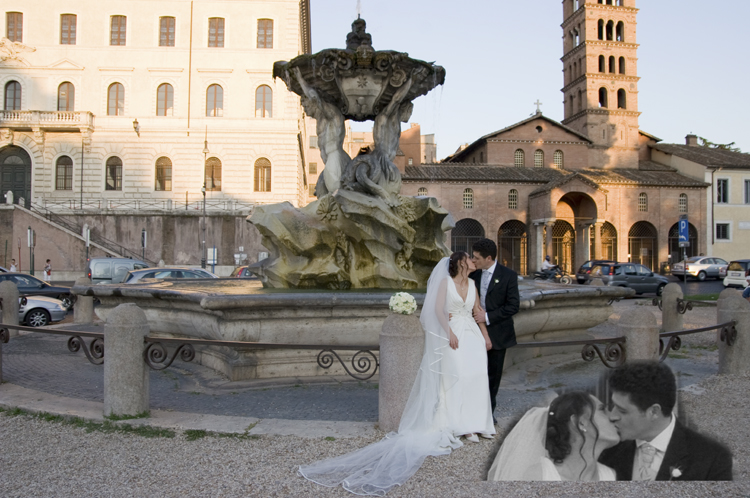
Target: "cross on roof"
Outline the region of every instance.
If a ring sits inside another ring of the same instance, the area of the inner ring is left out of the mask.
[[[540,114],[541,112],[540,106],[542,105],[542,101],[541,103],[539,100],[538,98],[537,101],[534,103],[537,107],[537,111],[536,109],[537,114]]]

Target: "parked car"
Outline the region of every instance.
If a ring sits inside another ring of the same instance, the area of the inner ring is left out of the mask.
[[[171,268],[150,268],[135,270],[128,272],[122,283],[134,284],[145,278],[166,279],[204,279],[219,278],[218,276],[206,270],[199,268],[181,267]]]
[[[231,273],[230,277],[237,278],[244,278],[257,279],[258,277],[250,271],[248,266],[241,266],[236,268],[235,268],[233,272]]]
[[[724,287],[737,286],[744,288],[749,285],[748,278],[750,275],[750,259],[744,259],[740,260],[735,260],[730,262],[726,271],[726,276],[723,280]]]
[[[589,277],[589,274],[593,266],[599,264],[613,264],[617,262],[613,260],[588,260],[583,263],[578,270],[576,274],[576,278],[579,284],[585,284]]]
[[[635,263],[611,263],[609,264],[599,264],[593,266],[589,275],[589,279],[599,278],[603,281],[605,285],[625,287],[631,288],[635,290],[636,294],[651,293],[661,296],[663,289],[669,281],[666,277],[654,273],[650,269],[643,265]]]
[[[149,264],[142,261],[128,258],[94,258],[89,261],[88,270],[88,276],[91,280],[92,284],[104,284],[121,283],[129,271],[149,268]]]
[[[700,281],[704,281],[708,278],[719,278],[721,267],[729,265],[726,261],[720,258],[700,256],[694,256],[673,265],[671,272],[673,276],[684,277],[686,273],[689,278],[696,278]]]
[[[25,303],[19,304],[19,323],[24,324],[30,327],[40,327],[45,326],[51,323],[63,320],[67,314],[68,310],[63,301],[49,297],[39,296],[31,296],[25,298]]]
[[[0,273],[0,282],[5,281],[10,281],[16,284],[21,296],[43,296],[55,298],[61,300],[66,308],[70,308],[74,304],[76,296],[71,293],[71,288],[63,286],[54,286],[40,280],[33,276],[23,273],[7,272],[5,273]]]

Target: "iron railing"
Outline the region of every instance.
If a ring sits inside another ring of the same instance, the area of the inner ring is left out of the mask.
[[[735,342],[737,337],[736,322],[733,320],[728,322],[723,323],[708,327],[675,331],[663,332],[659,334],[659,338],[660,347],[659,352],[661,356],[659,361],[664,361],[671,350],[676,351],[680,349],[682,342],[680,336],[685,335],[721,329],[720,336],[720,341],[725,342],[728,346],[732,346]],[[663,341],[667,340],[666,346]]]
[[[718,301],[698,300],[685,300],[681,298],[676,299],[677,310],[679,314],[684,314],[688,311],[693,310],[694,305],[713,306],[717,306]],[[659,310],[663,311],[663,303],[661,298],[655,297],[652,301],[652,306],[658,306]]]

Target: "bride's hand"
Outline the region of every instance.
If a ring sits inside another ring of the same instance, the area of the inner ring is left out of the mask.
[[[457,350],[459,345],[457,336],[451,331],[448,333],[450,334],[449,339],[449,345],[452,349]]]
[[[485,337],[485,342],[486,350],[488,351],[492,349],[492,344],[491,340],[487,337]]]

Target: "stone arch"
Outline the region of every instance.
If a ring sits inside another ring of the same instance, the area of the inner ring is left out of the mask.
[[[510,220],[502,224],[499,229],[497,234],[498,246],[498,261],[522,275],[526,275],[528,272],[527,268],[528,254],[528,236],[526,224],[518,220]]]
[[[658,231],[652,224],[646,221],[640,221],[632,225],[629,231],[628,240],[629,261],[642,264],[654,271],[658,263],[657,257],[658,253]]]
[[[456,223],[456,225],[451,232],[451,248],[452,252],[463,251],[471,254],[472,250],[472,245],[477,241],[485,237],[485,229],[479,221],[471,218],[464,218]]]
[[[569,273],[575,272],[575,258],[576,236],[575,230],[571,224],[564,220],[557,220],[552,229],[552,262],[556,264]]]
[[[14,203],[18,203],[19,198],[24,198],[24,206],[29,208],[31,201],[31,182],[32,160],[27,151],[20,147],[14,145],[10,145],[0,149],[0,194],[0,198],[5,202],[4,195],[9,191],[13,192]]]
[[[617,261],[618,259],[618,240],[617,231],[614,225],[609,222],[604,222],[601,227],[599,235],[601,242],[601,249],[600,258],[603,259]],[[591,225],[590,230],[590,259],[595,259],[596,250],[595,249],[595,225]]]

